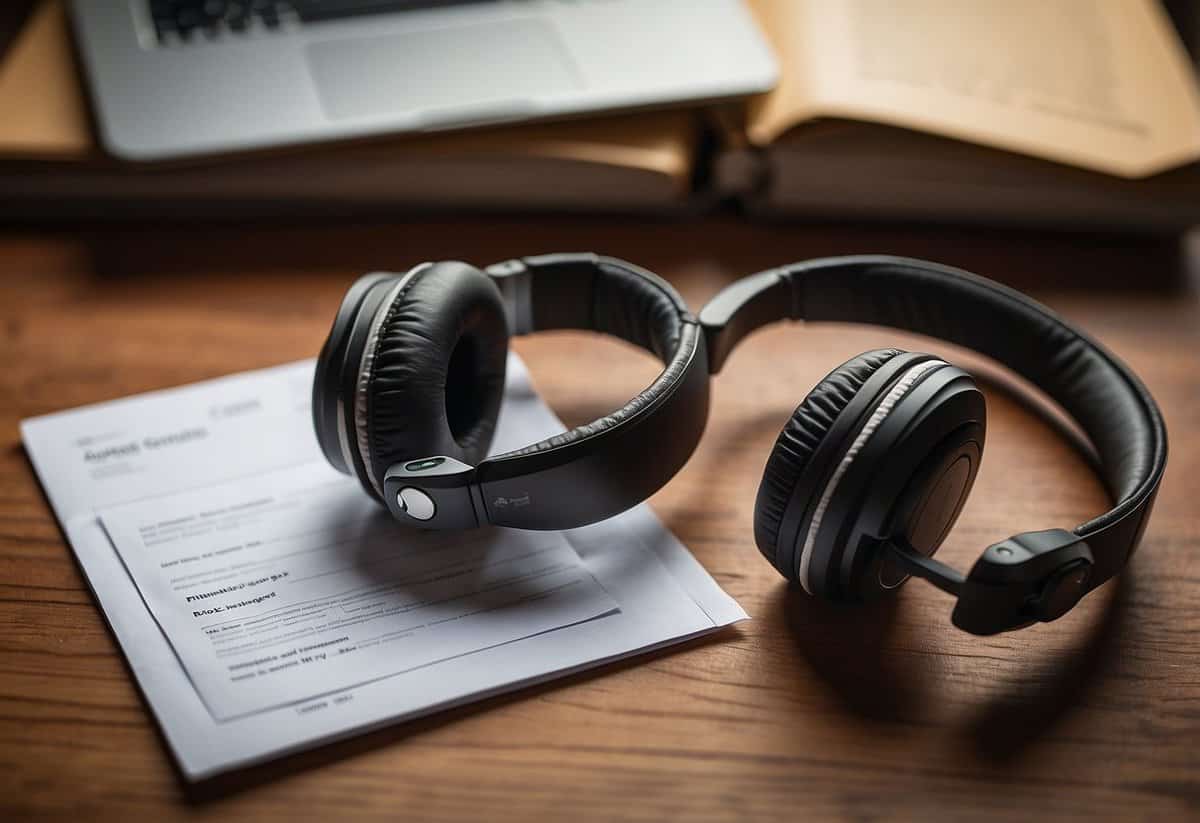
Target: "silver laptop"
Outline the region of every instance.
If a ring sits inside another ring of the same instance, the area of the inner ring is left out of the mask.
[[[762,34],[741,0],[72,0],[72,17],[105,148],[120,158],[158,160],[389,133],[418,132],[648,106],[729,99],[771,88],[778,69]]]

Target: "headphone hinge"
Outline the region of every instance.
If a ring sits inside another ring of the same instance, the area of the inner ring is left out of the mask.
[[[385,472],[383,502],[397,520],[425,529],[458,529],[475,528],[485,524],[487,517],[481,518],[475,468],[446,455],[434,455],[391,465]]]
[[[532,270],[523,260],[513,259],[488,266],[485,271],[500,290],[510,335],[516,336],[533,332],[532,283]]]

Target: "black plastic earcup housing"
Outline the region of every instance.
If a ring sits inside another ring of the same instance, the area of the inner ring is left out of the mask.
[[[755,537],[761,551],[787,579],[801,583],[811,594],[834,600],[866,600],[902,583],[905,577],[884,563],[879,536],[907,536],[928,555],[937,550],[965,501],[981,459],[986,414],[982,396],[968,374],[929,355],[889,349],[867,352],[836,368],[808,394],[781,433],[767,464],[755,508]]]
[[[817,527],[810,521],[798,532],[797,543],[812,529],[812,542],[805,579],[811,592],[832,601],[867,601],[895,588],[906,579],[889,563],[885,540],[902,540],[932,557],[955,522],[969,494],[981,461],[986,431],[986,403],[972,378],[959,368],[939,362],[921,374],[909,390],[896,399],[844,470]],[[880,399],[880,405],[890,402],[890,388]]]
[[[767,460],[757,494],[754,517],[754,536],[760,551],[786,577],[794,580],[794,567],[789,557],[781,557],[778,548],[780,527],[786,510],[796,491],[798,483],[812,463],[813,456],[841,414],[858,394],[871,376],[882,366],[902,352],[897,349],[882,349],[867,352],[851,359],[833,370],[816,385],[795,410],[781,432]]]
[[[484,460],[493,437],[503,394],[508,341],[507,323],[499,290],[483,272],[462,262],[438,262],[415,273],[383,311],[367,382],[365,434],[369,446],[370,472],[381,489],[385,470],[394,463],[434,455],[448,456],[472,466]],[[370,481],[363,485],[375,495]]]

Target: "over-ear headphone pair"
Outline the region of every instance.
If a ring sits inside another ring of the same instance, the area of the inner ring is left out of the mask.
[[[768,459],[754,510],[757,546],[777,570],[815,596],[852,601],[874,598],[916,574],[958,598],[952,621],[964,630],[984,635],[1056,618],[1123,567],[1141,538],[1166,461],[1167,441],[1162,417],[1151,395],[1124,363],[1044,307],[1012,289],[963,271],[918,260],[881,255],[811,260],[754,275],[726,287],[695,318],[668,282],[615,258],[574,254],[522,258],[480,270],[458,262],[423,264],[402,275],[372,274],[359,279],[347,293],[318,361],[313,392],[314,423],[323,452],[335,469],[351,474],[398,519],[428,528],[464,528],[490,524],[532,529],[571,528],[609,517],[644,500],[680,470],[698,443],[707,418],[709,381],[743,337],[764,325],[782,319],[871,323],[931,335],[993,357],[1044,391],[1080,424],[1097,452],[1100,472],[1116,505],[1108,512],[1075,528],[1022,533],[988,547],[966,577],[932,558],[967,499],[979,466],[986,432],[985,400],[968,373],[933,356],[887,349],[864,353],[831,371],[794,410]],[[665,368],[651,386],[610,415],[516,451],[486,458],[501,400],[508,335],[557,328],[589,329],[614,335],[657,354]]]

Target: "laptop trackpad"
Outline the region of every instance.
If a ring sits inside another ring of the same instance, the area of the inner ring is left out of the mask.
[[[544,94],[570,91],[582,85],[556,31],[544,20],[517,20],[378,36],[326,40],[309,45],[308,58],[322,106],[331,119],[349,118],[438,108],[450,117],[455,109],[497,106],[497,113],[503,114],[505,100],[517,105]]]

